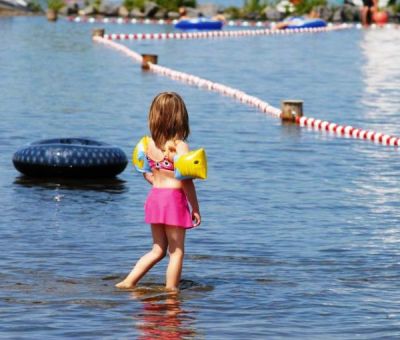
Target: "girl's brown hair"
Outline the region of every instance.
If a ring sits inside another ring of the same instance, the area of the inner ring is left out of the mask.
[[[188,113],[183,99],[175,92],[162,92],[155,97],[150,107],[148,119],[149,121],[149,127],[152,138],[158,148],[163,149],[166,143],[171,140],[186,140],[190,133]]]

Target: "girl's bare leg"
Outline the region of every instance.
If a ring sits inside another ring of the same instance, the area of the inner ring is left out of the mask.
[[[133,288],[142,277],[158,262],[165,257],[168,246],[168,240],[166,234],[166,228],[164,225],[156,224],[151,225],[153,240],[153,246],[152,250],[140,258],[132,270],[126,278],[115,286],[118,288]]]
[[[184,255],[184,248],[185,234],[186,230],[183,228],[171,226],[166,226],[165,230],[168,242],[168,246],[170,258],[166,274],[166,288],[172,290],[178,290],[179,281],[180,281],[183,263]]]

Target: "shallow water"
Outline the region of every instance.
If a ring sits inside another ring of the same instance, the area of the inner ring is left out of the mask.
[[[71,337],[192,339],[294,338],[337,339],[396,338],[400,337],[400,264],[399,155],[397,149],[282,125],[279,121],[231,99],[151,74],[144,73],[124,55],[90,41],[90,31],[94,26],[60,21],[53,26],[41,18],[15,18],[0,20],[0,203],[2,210],[0,217],[0,319],[0,336],[7,338]],[[350,30],[323,34],[208,40],[125,43],[141,53],[157,53],[161,64],[238,88],[278,106],[283,98],[304,99],[306,115],[336,122],[398,135],[400,73],[399,58],[399,30]],[[148,106],[155,94],[164,90],[174,90],[183,95],[190,113],[192,133],[190,140],[192,147],[205,146],[209,159],[209,180],[196,183],[204,222],[200,228],[189,232],[181,295],[174,297],[163,292],[165,261],[145,277],[139,290],[124,292],[113,287],[150,245],[149,229],[143,222],[142,205],[149,186],[130,167],[115,180],[103,182],[22,179],[11,163],[12,154],[21,146],[38,139],[69,136],[91,137],[120,146],[128,154],[145,131]],[[146,25],[108,25],[106,30],[113,32],[165,31],[172,28]]]

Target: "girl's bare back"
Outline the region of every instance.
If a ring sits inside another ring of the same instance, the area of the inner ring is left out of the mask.
[[[167,160],[172,163],[176,154],[183,154],[189,151],[188,145],[184,142],[179,140],[177,141],[168,141],[165,145],[163,150],[159,149],[155,144],[152,138],[148,146],[147,154],[149,158],[156,162],[161,162]],[[153,181],[152,183],[155,188],[178,188],[178,189],[183,187],[182,181],[176,179],[173,171],[162,169],[152,168]]]

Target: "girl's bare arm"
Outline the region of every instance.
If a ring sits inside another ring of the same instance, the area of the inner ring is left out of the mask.
[[[195,227],[201,224],[201,217],[199,209],[199,205],[198,201],[195,187],[192,179],[189,179],[187,180],[182,181],[183,187],[183,189],[187,198],[192,209],[192,214],[193,226]]]
[[[198,201],[195,187],[192,179],[187,179],[189,180],[184,180],[182,181],[183,189],[187,198],[192,209],[192,214],[193,226],[197,226],[200,225],[201,221],[201,217],[199,209],[199,205]],[[180,142],[177,146],[176,150],[178,154],[184,154],[188,152],[189,152],[189,148],[187,144],[184,142]]]
[[[143,175],[144,179],[152,185],[153,185],[154,179],[154,177],[152,173],[143,173]]]

